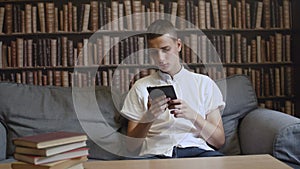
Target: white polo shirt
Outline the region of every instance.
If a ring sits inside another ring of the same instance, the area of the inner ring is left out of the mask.
[[[137,81],[127,95],[121,113],[122,115],[130,120],[138,122],[147,111],[148,93],[146,87],[165,84],[171,84],[174,86],[177,97],[185,101],[194,110],[206,119],[206,115],[213,110],[218,108],[223,109],[225,105],[221,92],[213,80],[204,75],[194,73],[182,68],[173,78],[168,74],[159,71]],[[157,118],[153,123],[142,146],[140,154],[141,156],[152,155],[159,155],[172,156],[172,151],[174,146],[183,147],[198,147],[207,150],[214,150],[209,147],[203,139],[199,137],[199,132],[191,121],[181,118],[175,118],[168,109],[164,113]]]

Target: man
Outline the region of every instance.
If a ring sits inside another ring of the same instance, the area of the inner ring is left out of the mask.
[[[127,135],[132,138],[136,138],[136,142],[132,143],[128,149],[133,150],[139,150],[139,157],[156,158],[169,158],[192,157],[216,156],[223,155],[210,147],[219,148],[224,144],[225,140],[224,131],[222,122],[220,112],[225,106],[220,90],[213,81],[208,76],[193,73],[188,71],[181,65],[179,56],[182,46],[181,40],[177,36],[174,26],[168,20],[157,20],[148,27],[147,36],[149,52],[155,63],[158,67],[159,71],[137,81],[133,86],[126,97],[121,113],[124,116],[129,120],[128,125]],[[149,86],[163,85],[166,84],[172,84],[176,90],[177,99],[172,100],[164,95],[154,99],[150,98],[146,88]]]

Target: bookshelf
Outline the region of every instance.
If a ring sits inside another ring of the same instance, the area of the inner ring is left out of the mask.
[[[296,45],[299,40],[299,24],[296,19],[299,2],[295,0],[176,0],[167,2],[156,0],[148,1],[142,0],[98,1],[94,0],[74,1],[15,0],[0,0],[0,43],[1,49],[0,80],[37,85],[51,85],[68,87],[73,86],[113,85],[117,83],[123,92],[135,80],[156,70],[151,61],[146,58],[147,51],[140,53],[142,49],[147,48],[146,38],[143,34],[148,24],[158,18],[169,17],[178,29],[179,34],[184,43],[184,47],[181,54],[183,62],[192,70],[199,73],[207,74],[216,80],[234,74],[248,74],[258,97],[260,106],[282,111],[300,117],[297,113],[300,93],[299,89],[295,87],[300,82],[295,77],[296,72],[300,71],[297,65],[299,59],[296,55],[300,52]],[[211,44],[215,46],[216,54],[207,47]],[[195,25],[201,29],[200,33],[192,26]],[[180,20],[175,20],[175,13]],[[117,74],[119,78],[112,78]],[[148,12],[143,15],[139,14],[143,12]],[[134,56],[128,58],[129,54]],[[133,13],[133,17],[128,16]]]
[[[294,41],[292,44],[292,53],[294,60],[294,68],[295,66],[294,73],[295,76],[297,72],[299,72],[300,70],[300,59],[299,57],[300,53],[300,49],[298,46],[298,45],[300,42],[300,34],[299,36],[300,28],[300,23],[298,22],[297,21],[297,17],[293,17],[293,32],[292,36],[294,37],[293,40]],[[295,87],[300,85],[300,79],[295,77],[294,75],[295,82],[294,88],[295,90],[295,115],[296,117],[300,117],[300,89],[297,87]],[[300,14],[299,8],[300,6],[300,2],[298,1],[292,1],[292,6],[295,7],[295,8],[292,15],[295,16],[299,16]]]

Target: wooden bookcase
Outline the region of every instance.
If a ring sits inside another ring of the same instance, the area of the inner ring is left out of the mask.
[[[300,50],[299,46],[300,42],[300,33],[299,35],[300,29],[300,23],[298,22],[299,18],[296,17],[299,16],[300,16],[300,1],[292,1],[293,11],[293,15],[292,13],[293,19],[293,31],[292,35],[293,39],[292,46],[292,54],[294,62],[294,79],[295,83],[294,87],[295,103],[295,116],[300,118],[300,88],[298,87],[296,87],[300,85],[300,78],[297,78],[296,74],[300,71]]]
[[[127,90],[129,85],[135,80],[148,74],[155,69],[147,58],[147,51],[139,52],[147,46],[146,40],[143,34],[147,25],[155,18],[161,17],[161,15],[136,15],[129,20],[123,20],[119,17],[127,16],[128,12],[134,14],[145,11],[165,13],[164,17],[175,13],[178,17],[189,21],[188,23],[176,22],[179,34],[184,43],[184,47],[181,54],[183,62],[192,70],[199,73],[207,74],[216,80],[234,74],[240,73],[249,75],[258,96],[260,106],[282,111],[299,117],[299,90],[296,86],[300,83],[295,75],[299,68],[299,50],[296,45],[299,40],[299,25],[297,21],[299,1],[294,0],[176,0],[167,2],[162,0],[154,0],[150,1],[142,0],[99,1],[85,0],[80,2],[73,0],[52,1],[40,0],[0,0],[0,33],[1,56],[0,71],[0,80],[37,85],[72,86],[115,85],[116,82],[120,87],[121,91]],[[214,45],[217,54],[207,48],[201,48],[210,43]],[[201,29],[194,28],[189,25],[195,25]],[[118,18],[118,22],[109,22]],[[116,74],[120,78],[113,78]]]

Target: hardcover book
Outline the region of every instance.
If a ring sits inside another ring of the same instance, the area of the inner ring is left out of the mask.
[[[13,139],[13,143],[17,146],[22,146],[36,148],[45,148],[72,143],[82,141],[88,140],[86,134],[82,133],[68,132],[60,131],[58,132],[53,132],[49,133],[41,134],[31,136],[27,136]]]
[[[63,160],[49,163],[37,165],[32,164],[19,161],[14,162],[11,164],[11,168],[14,169],[49,169],[65,169],[76,165],[81,164],[84,162],[88,160],[86,156],[82,156],[84,157],[75,158],[67,160]]]
[[[14,153],[14,157],[15,159],[20,161],[25,162],[32,164],[38,165],[40,164],[44,164],[57,161],[70,159],[80,157],[88,156],[88,148],[79,148],[77,149],[76,149],[62,153],[47,157],[41,156],[26,155],[17,153]]]
[[[25,147],[20,147],[18,145],[15,149],[15,152],[21,154],[35,155],[40,156],[50,156],[61,153],[75,149],[86,146],[86,141],[82,141],[80,142],[72,143],[64,145],[52,147],[48,148],[40,149]]]

